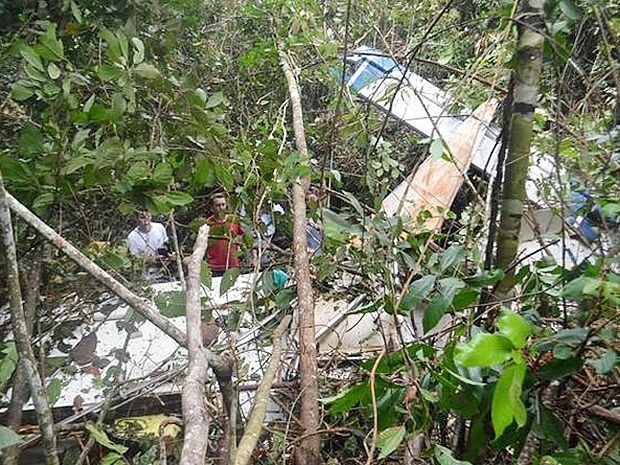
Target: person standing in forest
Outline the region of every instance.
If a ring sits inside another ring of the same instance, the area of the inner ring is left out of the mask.
[[[160,223],[152,221],[151,215],[148,211],[142,210],[137,210],[135,214],[135,219],[137,226],[131,231],[127,237],[127,244],[130,254],[137,257],[140,256],[148,258],[154,262],[162,258],[169,258],[170,253],[169,251],[168,236],[165,227]]]
[[[209,238],[206,253],[206,257],[213,276],[222,276],[228,269],[240,266],[239,249],[239,245],[243,236],[243,232],[240,221],[236,215],[228,212],[228,202],[225,193],[218,193],[211,196],[211,205],[212,215],[208,217],[205,221],[210,227]]]
[[[135,214],[135,219],[137,226],[127,235],[127,245],[131,255],[142,260],[147,267],[147,274],[161,272],[162,270],[169,274],[174,272],[173,268],[175,255],[171,250],[167,233],[163,224],[153,221],[150,213],[145,210],[137,210]]]

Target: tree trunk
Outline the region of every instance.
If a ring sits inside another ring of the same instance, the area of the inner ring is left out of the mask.
[[[24,308],[26,327],[29,337],[33,334],[33,324],[40,298],[39,285],[41,277],[41,266],[43,251],[43,247],[36,247],[32,258],[26,266],[22,268],[22,276],[24,276],[24,289],[25,293],[24,302]],[[21,425],[23,413],[23,406],[30,394],[28,380],[26,379],[25,372],[19,364],[13,378],[10,404],[7,411],[7,422],[9,427],[17,432]],[[8,447],[2,451],[3,465],[18,465],[21,450],[19,445]]]
[[[293,244],[295,275],[297,284],[299,340],[300,348],[301,413],[302,437],[296,458],[299,465],[314,465],[321,462],[319,438],[317,434],[319,423],[317,368],[317,356],[315,330],[313,288],[310,275],[306,233],[307,226],[305,193],[310,183],[310,176],[303,176],[294,183],[292,190],[294,218],[293,227]],[[290,59],[284,52],[280,52],[281,65],[288,84],[288,88],[291,101],[294,131],[297,150],[304,160],[308,154],[303,123],[301,101],[296,79],[290,65]]]
[[[510,126],[508,152],[506,162],[496,260],[495,266],[505,271],[505,277],[497,286],[496,292],[497,296],[504,296],[513,288],[515,280],[515,270],[522,216],[527,199],[525,187],[529,166],[534,114],[538,99],[540,74],[542,69],[544,18],[544,0],[524,0],[515,19],[518,29],[516,53],[517,62],[514,73],[513,106]]]
[[[37,370],[35,357],[31,346],[27,322],[23,307],[17,260],[17,255],[14,238],[10,212],[8,204],[7,194],[4,188],[2,175],[0,172],[0,226],[5,257],[8,271],[7,275],[12,329],[20,359],[19,366],[28,382],[42,435],[44,444],[46,465],[59,465],[56,437],[53,430],[53,419],[51,410],[48,402],[44,383]]]

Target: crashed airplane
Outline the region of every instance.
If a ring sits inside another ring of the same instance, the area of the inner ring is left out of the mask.
[[[498,159],[500,130],[491,123],[498,102],[494,99],[485,102],[472,112],[465,110],[456,115],[450,110],[458,104],[453,97],[420,76],[408,70],[389,55],[369,47],[359,47],[348,55],[345,79],[348,86],[357,96],[424,137],[442,141],[445,151],[442,157],[430,156],[384,199],[382,206],[387,215],[405,215],[414,221],[423,209],[432,215],[423,225],[429,230],[438,231],[442,225],[444,212],[449,211],[458,191],[466,180],[470,170],[491,179],[495,176]],[[592,246],[599,234],[577,205],[569,205],[575,212],[570,221],[563,221],[554,211],[559,207],[558,202],[552,204],[541,194],[540,187],[542,181],[556,176],[556,169],[551,157],[535,153],[526,185],[526,191],[530,201],[522,222],[520,255],[529,263],[549,254],[559,263],[575,265],[597,253]]]

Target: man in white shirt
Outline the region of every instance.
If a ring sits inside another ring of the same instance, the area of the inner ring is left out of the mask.
[[[154,261],[163,255],[167,255],[166,251],[167,249],[168,237],[164,226],[160,223],[152,222],[150,213],[146,211],[137,211],[135,217],[137,225],[129,234],[127,238],[127,243],[130,253],[135,256],[141,256],[144,258],[149,258]]]

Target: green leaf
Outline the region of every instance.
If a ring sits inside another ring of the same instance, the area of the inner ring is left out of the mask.
[[[570,357],[563,359],[554,359],[547,363],[535,373],[538,378],[551,380],[552,379],[560,379],[577,372],[582,369],[584,362],[581,358],[575,357]]]
[[[601,215],[604,217],[614,217],[620,215],[620,203],[616,202],[612,202],[605,204],[601,209]]]
[[[48,206],[54,204],[54,193],[48,192],[40,195],[35,198],[31,207],[35,210],[40,211],[44,209]]]
[[[434,288],[436,277],[435,275],[426,275],[410,283],[410,284],[406,294],[401,301],[401,306],[406,312],[420,307],[423,301],[430,293]]]
[[[45,149],[43,135],[39,128],[29,123],[25,123],[18,137],[18,145],[19,153],[25,156],[29,156],[42,153]]]
[[[465,284],[459,278],[444,278],[439,281],[439,293],[433,296],[429,304],[425,310],[423,318],[423,329],[425,333],[433,329],[439,322],[445,313],[451,305],[455,295],[458,289],[464,287]]]
[[[102,258],[101,259],[104,264],[111,269],[119,270],[123,269],[127,269],[131,267],[131,261],[126,255],[117,253],[111,250],[106,250]]]
[[[99,463],[99,465],[124,465],[127,463],[123,456],[116,453],[109,453],[103,457]]]
[[[501,364],[511,358],[514,347],[511,341],[504,336],[499,334],[480,333],[475,336],[466,344],[459,344],[455,349],[455,354],[454,358],[455,362],[467,367],[487,367]]]
[[[138,37],[133,37],[131,40],[135,48],[135,50],[133,56],[133,62],[136,66],[144,61],[144,55],[145,49],[144,44],[141,39],[137,38]]]
[[[345,191],[343,191],[343,193],[346,197],[348,202],[354,209],[357,214],[362,218],[364,217],[364,212],[363,208],[360,203],[354,195],[349,192]]]
[[[176,191],[172,191],[162,195],[154,196],[153,200],[164,203],[168,205],[177,206],[181,206],[189,204],[193,202],[193,197],[185,192]]]
[[[156,183],[160,184],[167,185],[171,182],[173,174],[173,169],[169,162],[164,162],[157,164],[153,171],[152,178]]]
[[[14,341],[6,342],[6,346],[2,349],[2,356],[0,359],[0,392],[4,392],[5,386],[7,386],[12,377],[17,366],[18,358],[16,346]]]
[[[614,350],[610,348],[607,348],[602,357],[598,359],[589,359],[585,362],[592,366],[596,369],[597,374],[602,375],[608,373],[613,369],[617,362],[617,356]]]
[[[61,71],[55,63],[52,62],[48,64],[47,71],[50,78],[55,80],[56,79],[60,77],[61,73]]]
[[[24,65],[24,70],[27,76],[32,80],[35,85],[39,86],[47,83],[48,79],[47,75],[28,64]]]
[[[100,79],[105,82],[113,80],[119,78],[123,72],[119,68],[114,66],[104,64],[97,68],[97,74]],[[84,110],[87,111],[89,110]]]
[[[171,291],[167,292],[163,292],[156,294],[154,301],[161,314],[169,318],[185,315],[186,299],[186,293],[183,291]]]
[[[28,99],[34,95],[34,91],[31,88],[24,85],[23,81],[19,81],[12,85],[11,94],[11,98],[16,101],[24,101]]]
[[[110,30],[103,28],[100,32],[101,38],[107,43],[106,54],[109,57],[115,62],[119,61],[121,57],[121,52],[118,39]]]
[[[532,430],[539,438],[543,438],[552,441],[561,449],[568,449],[568,443],[564,436],[563,425],[553,414],[549,409],[539,403],[537,406],[537,411],[538,413],[534,418]]]
[[[452,451],[447,448],[442,446],[438,444],[435,444],[434,449],[434,457],[436,458],[440,465],[471,465],[471,463],[467,461],[463,461],[455,459],[452,454]]]
[[[464,281],[468,284],[480,288],[494,285],[495,284],[503,279],[505,273],[501,270],[491,270],[490,271],[484,270],[477,273],[476,275],[464,278]]]
[[[589,337],[589,329],[585,328],[570,328],[572,329],[559,330],[556,334],[543,338],[539,339],[534,342],[533,346],[537,351],[542,352],[553,350],[556,345],[561,344],[576,347],[584,342]]]
[[[323,404],[331,404],[329,410],[331,414],[346,413],[360,403],[364,404],[368,402],[370,398],[370,390],[367,382],[363,381],[348,388],[347,390],[332,397],[320,399]]]
[[[593,296],[598,294],[598,290],[602,282],[602,278],[596,278],[585,276],[581,276],[576,279],[568,283],[561,292],[561,296],[564,297],[579,300],[585,295],[589,295]]]
[[[118,37],[118,42],[122,58],[123,58],[122,62],[126,64],[129,62],[129,46],[128,42],[127,37],[122,29],[119,29],[116,34],[117,39]]]
[[[113,95],[112,104],[112,109],[120,114],[126,113],[125,112],[127,107],[127,103],[122,93],[118,92]]]
[[[219,105],[223,102],[224,98],[223,93],[221,92],[216,92],[210,96],[205,105],[205,108],[208,109],[213,108]]]
[[[80,129],[76,131],[76,132],[71,143],[71,147],[76,150],[81,148],[83,147],[85,142],[89,139],[90,135],[90,129]]]
[[[212,274],[210,269],[206,262],[204,260],[201,262],[200,277],[201,283],[205,286],[209,288],[211,288],[212,284]]]
[[[563,14],[568,18],[573,21],[579,21],[582,16],[582,12],[575,4],[572,0],[560,0],[560,8]]]
[[[51,54],[48,59],[56,61],[64,59],[64,53],[63,46],[62,42],[57,39],[56,34],[56,23],[50,23],[45,33],[40,38],[41,43]]]
[[[499,331],[507,337],[513,344],[515,348],[520,349],[525,347],[527,339],[531,333],[531,328],[529,323],[521,316],[511,311],[505,311],[498,320],[497,325]]]
[[[573,350],[568,346],[562,343],[556,345],[553,349],[553,355],[555,359],[561,360],[565,360],[573,357]]]
[[[88,431],[96,442],[104,447],[117,453],[122,455],[129,449],[121,444],[116,444],[110,440],[105,432],[97,427],[96,425],[89,421],[85,425],[86,430]]]
[[[430,154],[432,158],[437,159],[443,156],[444,152],[444,146],[442,141],[439,137],[431,142],[429,149]]]
[[[20,54],[26,61],[28,63],[39,71],[44,72],[45,69],[40,57],[35,52],[31,47],[24,45],[20,47]]]
[[[400,426],[394,426],[380,432],[377,437],[377,445],[379,452],[378,460],[386,458],[398,448],[405,438],[406,432],[406,428],[402,425]]]
[[[449,268],[459,264],[465,258],[466,254],[463,248],[459,245],[453,244],[441,254],[440,269],[441,273],[445,272]]]
[[[224,274],[221,279],[220,287],[219,291],[221,295],[225,294],[235,283],[240,274],[240,268],[229,268]]]
[[[4,426],[0,425],[0,450],[19,444],[23,441],[20,436],[10,429]]]
[[[473,306],[478,300],[480,292],[479,290],[470,288],[466,288],[455,295],[452,303],[453,310],[456,311],[464,309]]]
[[[72,14],[76,21],[81,25],[83,21],[83,17],[78,5],[76,4],[74,0],[70,0],[70,7]]]
[[[62,389],[62,384],[59,378],[53,378],[49,383],[46,388],[48,400],[50,405],[52,406],[59,400]]]
[[[215,180],[214,176],[214,172],[212,168],[211,163],[208,159],[202,158],[196,162],[196,167],[194,177],[194,181],[198,186],[211,187]]]
[[[134,67],[134,71],[137,76],[147,79],[156,79],[161,75],[158,69],[153,66],[153,65],[143,62]]]
[[[526,364],[511,364],[505,369],[495,387],[493,395],[491,415],[492,419],[492,423],[496,438],[500,437],[506,428],[515,421],[520,428],[527,422],[527,413],[521,397],[522,387],[526,369]]]
[[[195,104],[201,108],[204,108],[204,106],[207,100],[206,92],[201,88],[196,88],[192,93],[191,91],[190,96]]]

